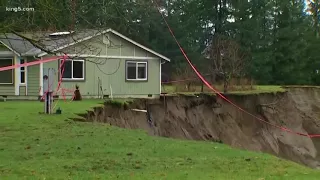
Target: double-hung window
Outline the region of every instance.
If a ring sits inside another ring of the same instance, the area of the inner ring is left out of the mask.
[[[76,81],[79,80],[84,80],[85,73],[84,60],[80,60],[68,59],[64,61],[64,64],[62,59],[61,61],[60,59],[60,63],[59,67],[63,62],[63,64],[60,70],[60,75],[62,75],[62,80],[72,80]]]
[[[14,81],[13,80],[14,75],[13,74],[14,70],[13,69],[9,69],[11,70],[0,71],[0,84],[13,84]],[[0,67],[5,67],[14,65],[13,64],[13,58],[0,58]]]
[[[148,68],[147,62],[141,61],[126,61],[126,80],[129,81],[146,81],[148,78],[148,73],[147,66]]]

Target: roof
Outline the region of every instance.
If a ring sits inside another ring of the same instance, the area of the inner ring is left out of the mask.
[[[44,51],[42,51],[34,46],[28,41],[19,36],[11,33],[7,33],[2,39],[0,35],[0,41],[11,50],[21,55],[36,55],[40,57],[46,55],[46,51],[55,52],[83,41],[88,40],[92,38],[108,32],[112,33],[129,42],[137,46],[162,59],[170,62],[170,59],[146,47],[116,31],[112,29],[102,30],[85,29],[75,32],[68,36],[60,36],[52,38],[48,36],[54,32],[43,32],[25,33],[21,34],[22,36],[35,41],[37,46],[41,47]]]
[[[34,51],[38,48],[36,48],[28,41],[22,38],[21,37],[11,33],[3,33],[1,34],[0,35],[0,40],[4,45],[5,46],[16,54],[20,56],[32,51]]]
[[[100,32],[99,30],[83,30],[72,33],[71,35],[63,36],[65,35],[63,35],[55,37],[50,37],[50,35],[54,32],[45,32],[29,33],[21,34],[24,36],[33,40],[37,42],[37,44],[47,51],[54,52],[58,50],[59,49],[63,49],[67,45],[78,41],[87,37],[94,36]]]

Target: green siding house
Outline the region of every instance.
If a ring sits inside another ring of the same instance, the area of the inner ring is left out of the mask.
[[[17,35],[8,33],[4,34],[0,34],[0,67],[39,61],[39,63],[35,65],[24,67],[18,67],[12,70],[0,71],[0,96],[19,99],[34,99],[43,96],[43,70],[47,68],[52,68],[56,71],[53,84],[54,94],[61,98],[63,93],[68,98],[72,98],[76,85],[79,86],[80,91],[83,98],[102,98],[106,97],[133,98],[156,98],[160,96],[161,92],[161,65],[171,60],[154,51],[111,29],[105,30],[84,30],[77,32],[61,32],[57,33],[47,32],[26,33]],[[63,60],[59,59],[45,63],[40,62],[49,58],[62,56],[66,54],[68,58],[64,61],[62,69],[60,67]],[[60,78],[62,79],[61,88],[57,89]]]

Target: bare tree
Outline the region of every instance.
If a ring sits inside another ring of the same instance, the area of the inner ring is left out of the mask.
[[[177,69],[176,74],[175,72],[173,80],[180,81],[185,85],[185,89],[190,92],[192,84],[193,85],[197,85],[199,82],[199,78],[197,76],[189,66],[184,67],[186,68],[181,68]]]
[[[221,36],[216,36],[213,40],[211,44],[206,51],[206,55],[211,62],[210,72],[211,71],[215,78],[219,78],[223,80],[224,88],[224,93],[228,92],[229,83],[232,78],[241,76],[245,67],[246,57],[246,53],[241,50],[241,48],[237,42],[228,38]]]

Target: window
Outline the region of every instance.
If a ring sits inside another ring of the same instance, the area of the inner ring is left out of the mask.
[[[0,71],[0,84],[13,84],[13,69],[9,69],[11,70]],[[12,66],[13,64],[13,59],[11,58],[0,58],[0,67]]]
[[[147,80],[147,62],[143,62],[127,61],[126,64],[126,80]]]
[[[25,67],[20,67],[20,82],[21,84],[25,84],[26,81],[25,80],[26,78]],[[24,59],[20,59],[20,64],[24,64],[25,62],[25,60]]]
[[[66,60],[64,63],[63,67],[60,69],[60,76],[62,73],[62,79],[65,80],[84,80],[84,60]],[[64,70],[63,75],[62,72],[63,68]],[[60,60],[60,63],[62,63],[62,60]]]

